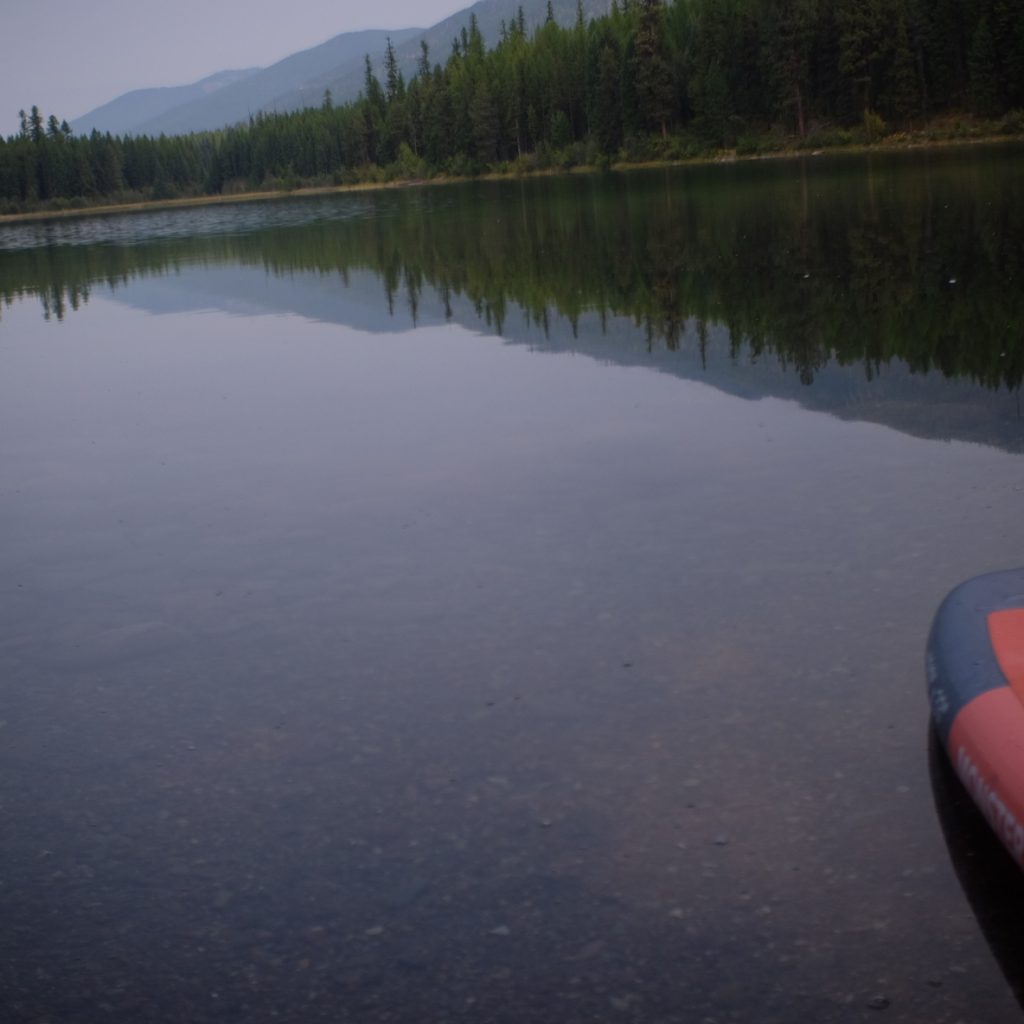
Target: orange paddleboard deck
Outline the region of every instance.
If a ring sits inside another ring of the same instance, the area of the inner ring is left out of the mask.
[[[1014,859],[1024,869],[1024,569],[988,574],[968,581],[953,590],[938,609],[930,634],[927,653],[928,691],[936,727],[959,778]]]

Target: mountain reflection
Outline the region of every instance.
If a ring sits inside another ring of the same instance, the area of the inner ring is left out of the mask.
[[[45,316],[60,319],[82,306],[98,284],[116,291],[132,281],[191,267],[241,266],[279,277],[309,274],[335,278],[340,295],[354,271],[369,271],[383,283],[381,317],[407,308],[415,321],[426,296],[450,316],[456,298],[493,332],[503,333],[513,308],[549,337],[557,320],[578,337],[583,317],[631,319],[648,352],[705,354],[710,331],[724,337],[733,362],[752,364],[770,357],[803,385],[811,385],[828,366],[859,367],[868,382],[896,363],[913,375],[930,373],[1016,393],[1024,375],[1024,290],[1017,286],[1024,268],[1024,208],[1017,185],[1023,159],[1017,148],[994,151],[792,161],[426,188],[90,221],[87,228],[56,223],[9,228],[0,235],[0,294],[7,305],[26,295],[39,296]],[[601,356],[615,361],[614,346],[605,345]]]

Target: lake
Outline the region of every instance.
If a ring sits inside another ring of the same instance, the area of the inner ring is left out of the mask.
[[[0,808],[0,1014],[5,1022],[581,1022],[1007,1021],[1020,1017],[1023,885],[931,748],[922,654],[932,614],[946,592],[968,576],[1020,564],[1024,547],[1024,149],[1005,146],[492,182],[0,226]]]

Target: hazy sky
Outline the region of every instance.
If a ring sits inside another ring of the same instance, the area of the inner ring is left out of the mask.
[[[315,45],[341,32],[369,28],[427,27],[470,4],[473,0],[379,0],[357,3],[346,0],[288,0],[282,3],[254,3],[248,0],[29,0],[0,0],[0,134],[7,136],[18,131],[18,110],[37,104],[46,116],[52,113],[69,121],[125,92],[142,87],[186,84],[219,70],[268,65],[300,49]]]

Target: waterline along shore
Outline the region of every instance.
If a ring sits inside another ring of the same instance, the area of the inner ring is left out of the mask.
[[[665,159],[638,161],[613,161],[604,165],[584,164],[573,166],[556,166],[526,170],[492,170],[472,177],[478,180],[508,180],[570,173],[585,174],[647,168],[817,157],[827,154],[836,156],[861,154],[867,152],[892,152],[948,149],[954,147],[1024,143],[1024,134],[993,134],[935,139],[922,133],[900,133],[872,143],[858,143],[818,148],[790,145],[777,149],[758,152],[740,152],[736,149],[726,149],[684,159]],[[215,193],[173,198],[136,200],[125,202],[104,202],[72,208],[41,209],[11,214],[0,214],[0,224],[4,224],[168,210],[201,206],[271,201],[296,197],[308,197],[432,185],[437,186],[474,180],[468,176],[440,174],[433,176],[324,185],[299,185],[293,188],[262,189],[229,194]]]

